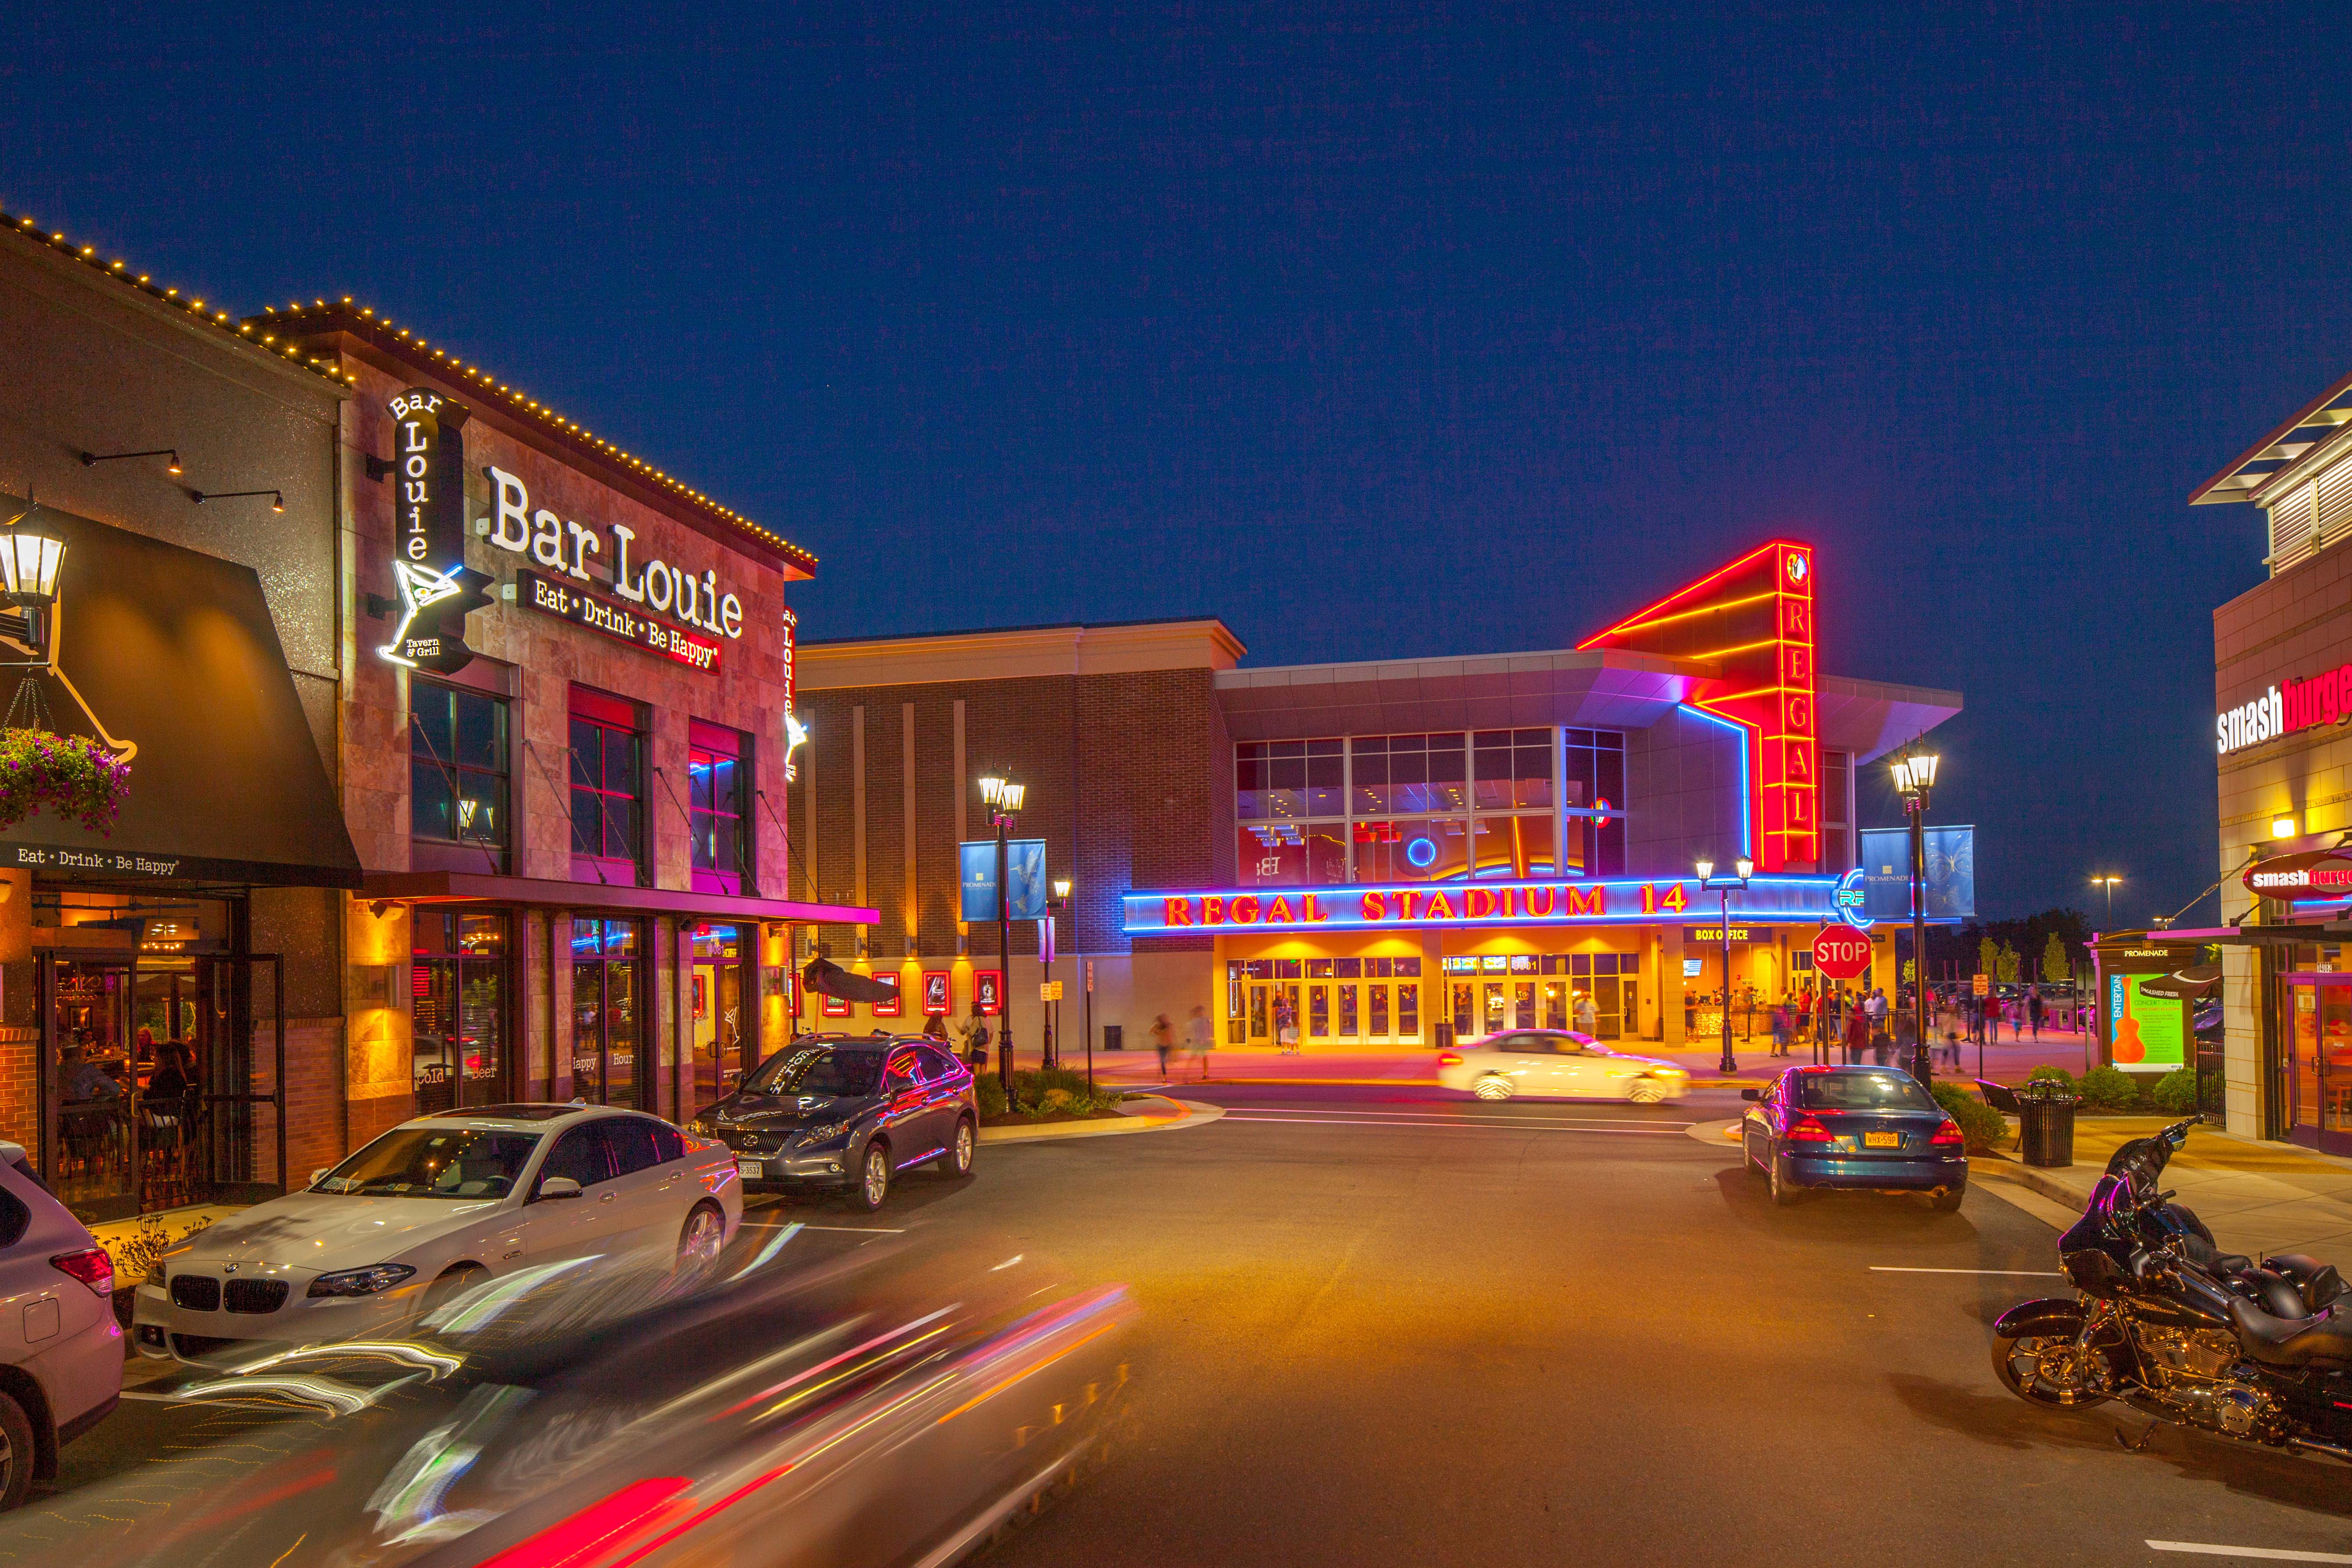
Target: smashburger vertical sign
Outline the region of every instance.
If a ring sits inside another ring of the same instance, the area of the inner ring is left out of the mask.
[[[2222,755],[2308,728],[2336,723],[2352,718],[2352,665],[2346,665],[2305,680],[2285,680],[2246,702],[2216,715],[2217,750]]]
[[[2242,878],[2245,888],[2259,896],[2281,900],[2338,900],[2352,897],[2352,857],[2332,850],[2305,852],[2269,858],[2248,868]]]

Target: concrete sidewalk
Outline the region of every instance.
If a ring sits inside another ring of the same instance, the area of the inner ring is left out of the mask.
[[[1222,1047],[1210,1054],[1205,1082],[1328,1085],[1433,1085],[1436,1047],[1377,1051],[1309,1047],[1290,1056],[1270,1048]],[[1610,1047],[1628,1055],[1651,1057],[1682,1065],[1696,1081],[1733,1087],[1759,1086],[1783,1067],[1816,1060],[1815,1047],[1799,1042],[1787,1058],[1771,1057],[1769,1035],[1748,1043],[1734,1037],[1736,1073],[1720,1074],[1718,1046],[1668,1047],[1646,1041],[1615,1041]],[[2052,1063],[2077,1074],[2084,1070],[2084,1036],[2045,1030],[2042,1040],[1989,1046],[1983,1051],[1984,1076],[2001,1082],[2022,1082],[2035,1067]],[[1181,1050],[1171,1053],[1165,1075],[1153,1050],[1097,1051],[1093,1069],[1101,1081],[1181,1084],[1202,1081],[1201,1065]],[[1979,1047],[1963,1045],[1960,1078],[1978,1077]],[[1038,1065],[1037,1052],[1021,1049],[1016,1065],[1024,1071]],[[1083,1072],[1084,1055],[1064,1055],[1061,1065]],[[1832,1051],[1820,1059],[1841,1060],[1843,1056]]]
[[[2239,1138],[2209,1126],[2199,1126],[2167,1166],[2164,1185],[2204,1221],[2222,1248],[2257,1258],[2282,1251],[2305,1252],[2340,1266],[2352,1259],[2352,1163],[2287,1144]],[[2032,1168],[2012,1159],[2002,1163],[2000,1173],[2079,1214],[2117,1146],[2167,1126],[2171,1119],[2160,1117],[2094,1117],[2077,1119],[2073,1165],[2058,1168]]]

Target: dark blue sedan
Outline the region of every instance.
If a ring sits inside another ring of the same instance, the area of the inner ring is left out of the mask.
[[[1767,1177],[1775,1204],[1791,1205],[1809,1188],[1840,1188],[1928,1193],[1937,1212],[1957,1212],[1964,1198],[1968,1170],[1965,1141],[1958,1125],[1909,1074],[1884,1068],[1806,1066],[1788,1068],[1764,1089],[1744,1089],[1742,1098],[1753,1101],[1741,1127],[1746,1163]]]

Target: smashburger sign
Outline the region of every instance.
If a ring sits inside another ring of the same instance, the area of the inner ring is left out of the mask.
[[[2223,755],[2309,728],[2337,723],[2352,718],[2352,665],[2346,665],[2305,680],[2284,680],[2237,707],[2216,714],[2215,726],[2218,753]]]
[[[2245,888],[2260,896],[2284,900],[2352,898],[2352,857],[2331,851],[2312,851],[2270,858],[2248,868],[2242,878]]]

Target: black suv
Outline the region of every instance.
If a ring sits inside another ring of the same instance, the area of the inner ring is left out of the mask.
[[[695,1118],[689,1130],[721,1142],[735,1152],[745,1193],[823,1188],[845,1190],[854,1206],[871,1211],[882,1205],[895,1173],[930,1160],[944,1175],[969,1174],[975,1147],[978,1113],[971,1072],[934,1043],[919,1037],[814,1035],[800,1037],[750,1072],[737,1090]]]

